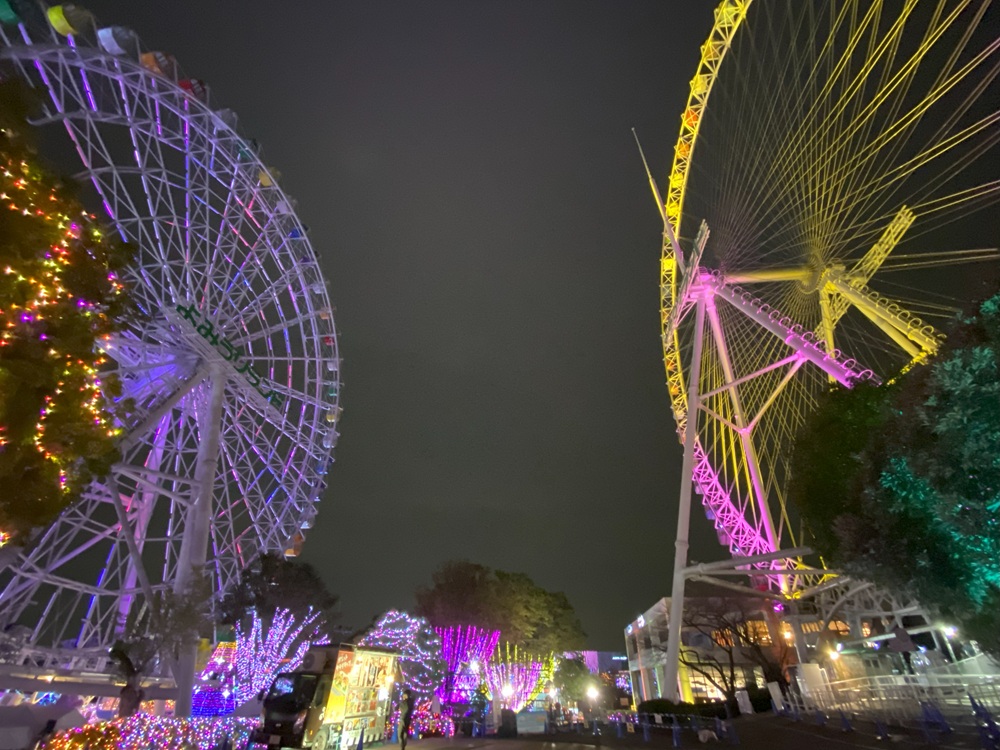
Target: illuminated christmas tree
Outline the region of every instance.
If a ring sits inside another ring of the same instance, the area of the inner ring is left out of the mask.
[[[100,372],[108,361],[100,346],[133,314],[133,306],[120,277],[133,256],[132,249],[103,234],[94,216],[87,214],[65,187],[42,167],[24,140],[23,98],[12,82],[0,84],[0,480],[5,488],[0,499],[0,543],[23,540],[32,529],[48,524],[96,478],[104,477],[121,455],[116,443],[122,427],[115,417],[130,406],[123,401],[112,407],[122,391],[114,376]]]
[[[415,692],[419,699],[430,699],[434,692],[443,684],[445,663],[442,657],[441,639],[425,618],[415,617],[401,611],[391,610],[384,614],[360,641],[360,645],[376,646],[393,650],[400,654],[399,663],[405,685]]]

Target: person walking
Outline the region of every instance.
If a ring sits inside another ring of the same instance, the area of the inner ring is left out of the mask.
[[[401,750],[405,750],[412,722],[414,706],[414,700],[412,692],[409,688],[405,688],[402,695],[399,711],[399,737]]]

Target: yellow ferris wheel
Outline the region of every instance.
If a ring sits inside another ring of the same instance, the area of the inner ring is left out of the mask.
[[[1000,197],[1000,177],[995,147],[1000,139],[1000,39],[1000,12],[986,0],[724,0],[718,7],[682,116],[671,171],[662,194],[652,185],[664,223],[661,275],[661,321],[668,390],[685,457],[676,569],[687,565],[687,521],[683,495],[693,489],[723,543],[736,558],[760,558],[758,583],[790,596],[805,584],[794,560],[773,554],[807,543],[785,499],[792,439],[823,389],[868,379],[884,383],[934,354],[942,338],[935,326],[953,316],[975,277],[970,262],[996,264],[999,230],[990,210]]]

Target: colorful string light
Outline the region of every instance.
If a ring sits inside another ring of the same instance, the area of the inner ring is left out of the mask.
[[[507,643],[502,647],[498,646],[485,670],[485,681],[492,698],[502,701],[506,707],[516,712],[528,705],[541,691],[547,679],[551,679],[554,663],[552,657],[537,658]]]
[[[393,650],[399,654],[399,664],[404,684],[412,690],[418,698],[428,699],[443,685],[445,664],[442,654],[441,638],[424,618],[412,616],[405,612],[390,610],[384,614],[360,641],[360,645],[376,646]]]
[[[107,361],[102,345],[122,325],[117,316],[128,307],[129,298],[114,269],[123,269],[126,254],[102,236],[93,216],[85,213],[77,202],[64,196],[54,178],[18,155],[26,151],[8,131],[0,129],[0,206],[11,213],[3,217],[6,237],[0,262],[0,360],[5,360],[1,406],[7,419],[0,429],[0,469],[7,480],[17,477],[18,487],[7,486],[9,500],[0,505],[9,527],[0,532],[0,547],[27,528],[48,522],[97,476],[102,475],[121,454],[115,444],[123,428],[116,418],[113,396],[118,390],[118,381],[109,374],[102,383],[100,371]],[[31,388],[22,387],[14,372],[31,373]]]
[[[140,713],[127,718],[93,724],[60,732],[47,741],[45,750],[150,750],[214,750],[228,742],[230,747],[238,748],[247,746],[251,732],[259,722],[253,718],[180,719],[176,718],[158,717]]]
[[[279,672],[292,671],[300,666],[307,652],[313,645],[326,642],[319,629],[319,625],[322,621],[319,612],[310,611],[300,623],[288,609],[279,609],[268,627],[255,612],[249,630],[245,632],[242,624],[237,624],[235,641],[218,644],[199,676],[200,684],[195,685],[192,706],[192,715],[198,717],[224,716],[269,687]]]
[[[206,665],[198,677],[200,683],[211,681],[213,685],[195,684],[192,705],[192,717],[209,717],[229,715],[236,709],[235,662],[237,646],[236,642],[220,642],[215,648]]]
[[[441,702],[454,703],[466,703],[482,681],[481,671],[496,648],[500,637],[500,631],[469,626],[436,627],[435,631],[441,638],[441,653],[445,663],[445,678],[443,684],[435,691]]]
[[[311,645],[327,642],[319,630],[323,620],[320,612],[310,610],[300,623],[290,610],[278,609],[266,630],[261,618],[255,612],[249,632],[243,632],[241,624],[237,624],[236,632],[235,674],[236,702],[240,705],[262,691],[268,689],[278,673],[284,671],[292,671],[300,666]]]

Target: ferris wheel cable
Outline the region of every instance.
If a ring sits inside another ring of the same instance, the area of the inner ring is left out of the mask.
[[[888,121],[892,125],[888,128],[883,128],[877,138],[867,143],[862,151],[853,158],[863,159],[867,156],[866,152],[882,155],[886,142],[894,142],[895,146],[887,155],[891,160],[898,156],[905,138],[912,134],[913,130],[920,118],[932,105],[975,68],[975,64],[971,62],[969,70],[953,75],[950,81],[945,79],[945,74],[950,72],[957,61],[960,52],[968,42],[971,36],[971,28],[967,28],[964,37],[955,47],[948,62],[942,67],[937,80],[928,94],[911,110],[902,118],[897,117],[902,104],[902,98],[898,98]],[[958,121],[959,117],[973,100],[966,98],[966,107],[956,108],[949,119],[938,132],[938,138]],[[957,8],[946,22],[940,26],[933,40],[925,38],[920,50],[931,46],[956,17],[959,9]],[[917,66],[923,57],[919,51],[911,60],[915,63],[910,71],[915,74]],[[876,98],[869,107],[876,110],[881,102]],[[913,79],[909,76],[906,91]]]
[[[758,154],[760,150],[758,148]]]
[[[894,59],[904,18],[905,10],[894,27],[897,33],[892,33],[880,43],[879,54],[873,54],[873,50],[869,48],[866,63],[867,70],[863,68],[845,92],[841,94],[842,105],[835,105],[831,116],[826,117],[827,128],[837,127],[841,131],[844,127],[844,116],[849,104],[853,103],[852,121],[856,123],[861,122],[861,131],[867,131],[870,127],[870,119],[865,120],[858,109],[857,88],[856,82],[864,79],[883,55],[887,56],[890,60]],[[822,131],[815,135],[815,127],[800,128],[798,139],[807,139],[807,143],[813,147],[808,154],[806,161],[814,164],[822,162],[824,149],[833,155],[827,157],[833,166],[828,172],[844,174],[843,161],[846,151],[843,147],[845,138],[818,148],[828,133]],[[817,211],[822,216],[829,207],[833,191],[824,189],[817,190],[813,191],[818,193]],[[820,107],[826,99],[828,92],[824,90],[817,93],[812,98],[816,106]],[[849,44],[838,67],[845,61],[849,60],[853,45]],[[828,78],[828,87],[839,77],[836,69]],[[811,113],[802,120],[812,126],[815,119]],[[806,156],[808,150],[790,147],[790,151],[797,151]],[[859,31],[863,33],[864,23]],[[858,33],[854,38],[859,39]]]
[[[793,154],[795,153],[795,149],[789,148],[786,144],[785,151],[786,153]],[[779,154],[779,157],[773,160],[772,164],[781,165],[781,158]],[[808,92],[808,87],[801,87],[799,92]],[[817,101],[818,97],[813,96],[813,101]],[[810,142],[816,142],[817,139],[813,138]],[[783,181],[786,185],[791,184],[786,181]],[[785,144],[789,143],[786,139]],[[787,171],[786,169],[781,171]]]
[[[947,260],[957,263],[976,262],[981,258],[990,258],[1000,255],[1000,248],[986,247],[984,248],[969,248],[935,251],[930,251],[922,253],[894,253],[890,261],[932,260],[937,259]]]
[[[924,215],[941,212],[946,215],[955,213],[956,207],[964,212],[954,217],[950,220],[958,219],[982,208],[982,203],[990,203],[995,202],[1000,191],[1000,180],[981,184],[952,194],[930,199],[915,207]]]
[[[881,269],[881,273],[908,271],[921,268],[942,267],[952,267],[956,265],[957,261],[946,259],[940,259],[936,260],[905,263],[894,263]],[[994,261],[1000,259],[1000,254],[991,254],[972,258],[965,258],[957,262],[964,263],[969,263],[990,261]]]

